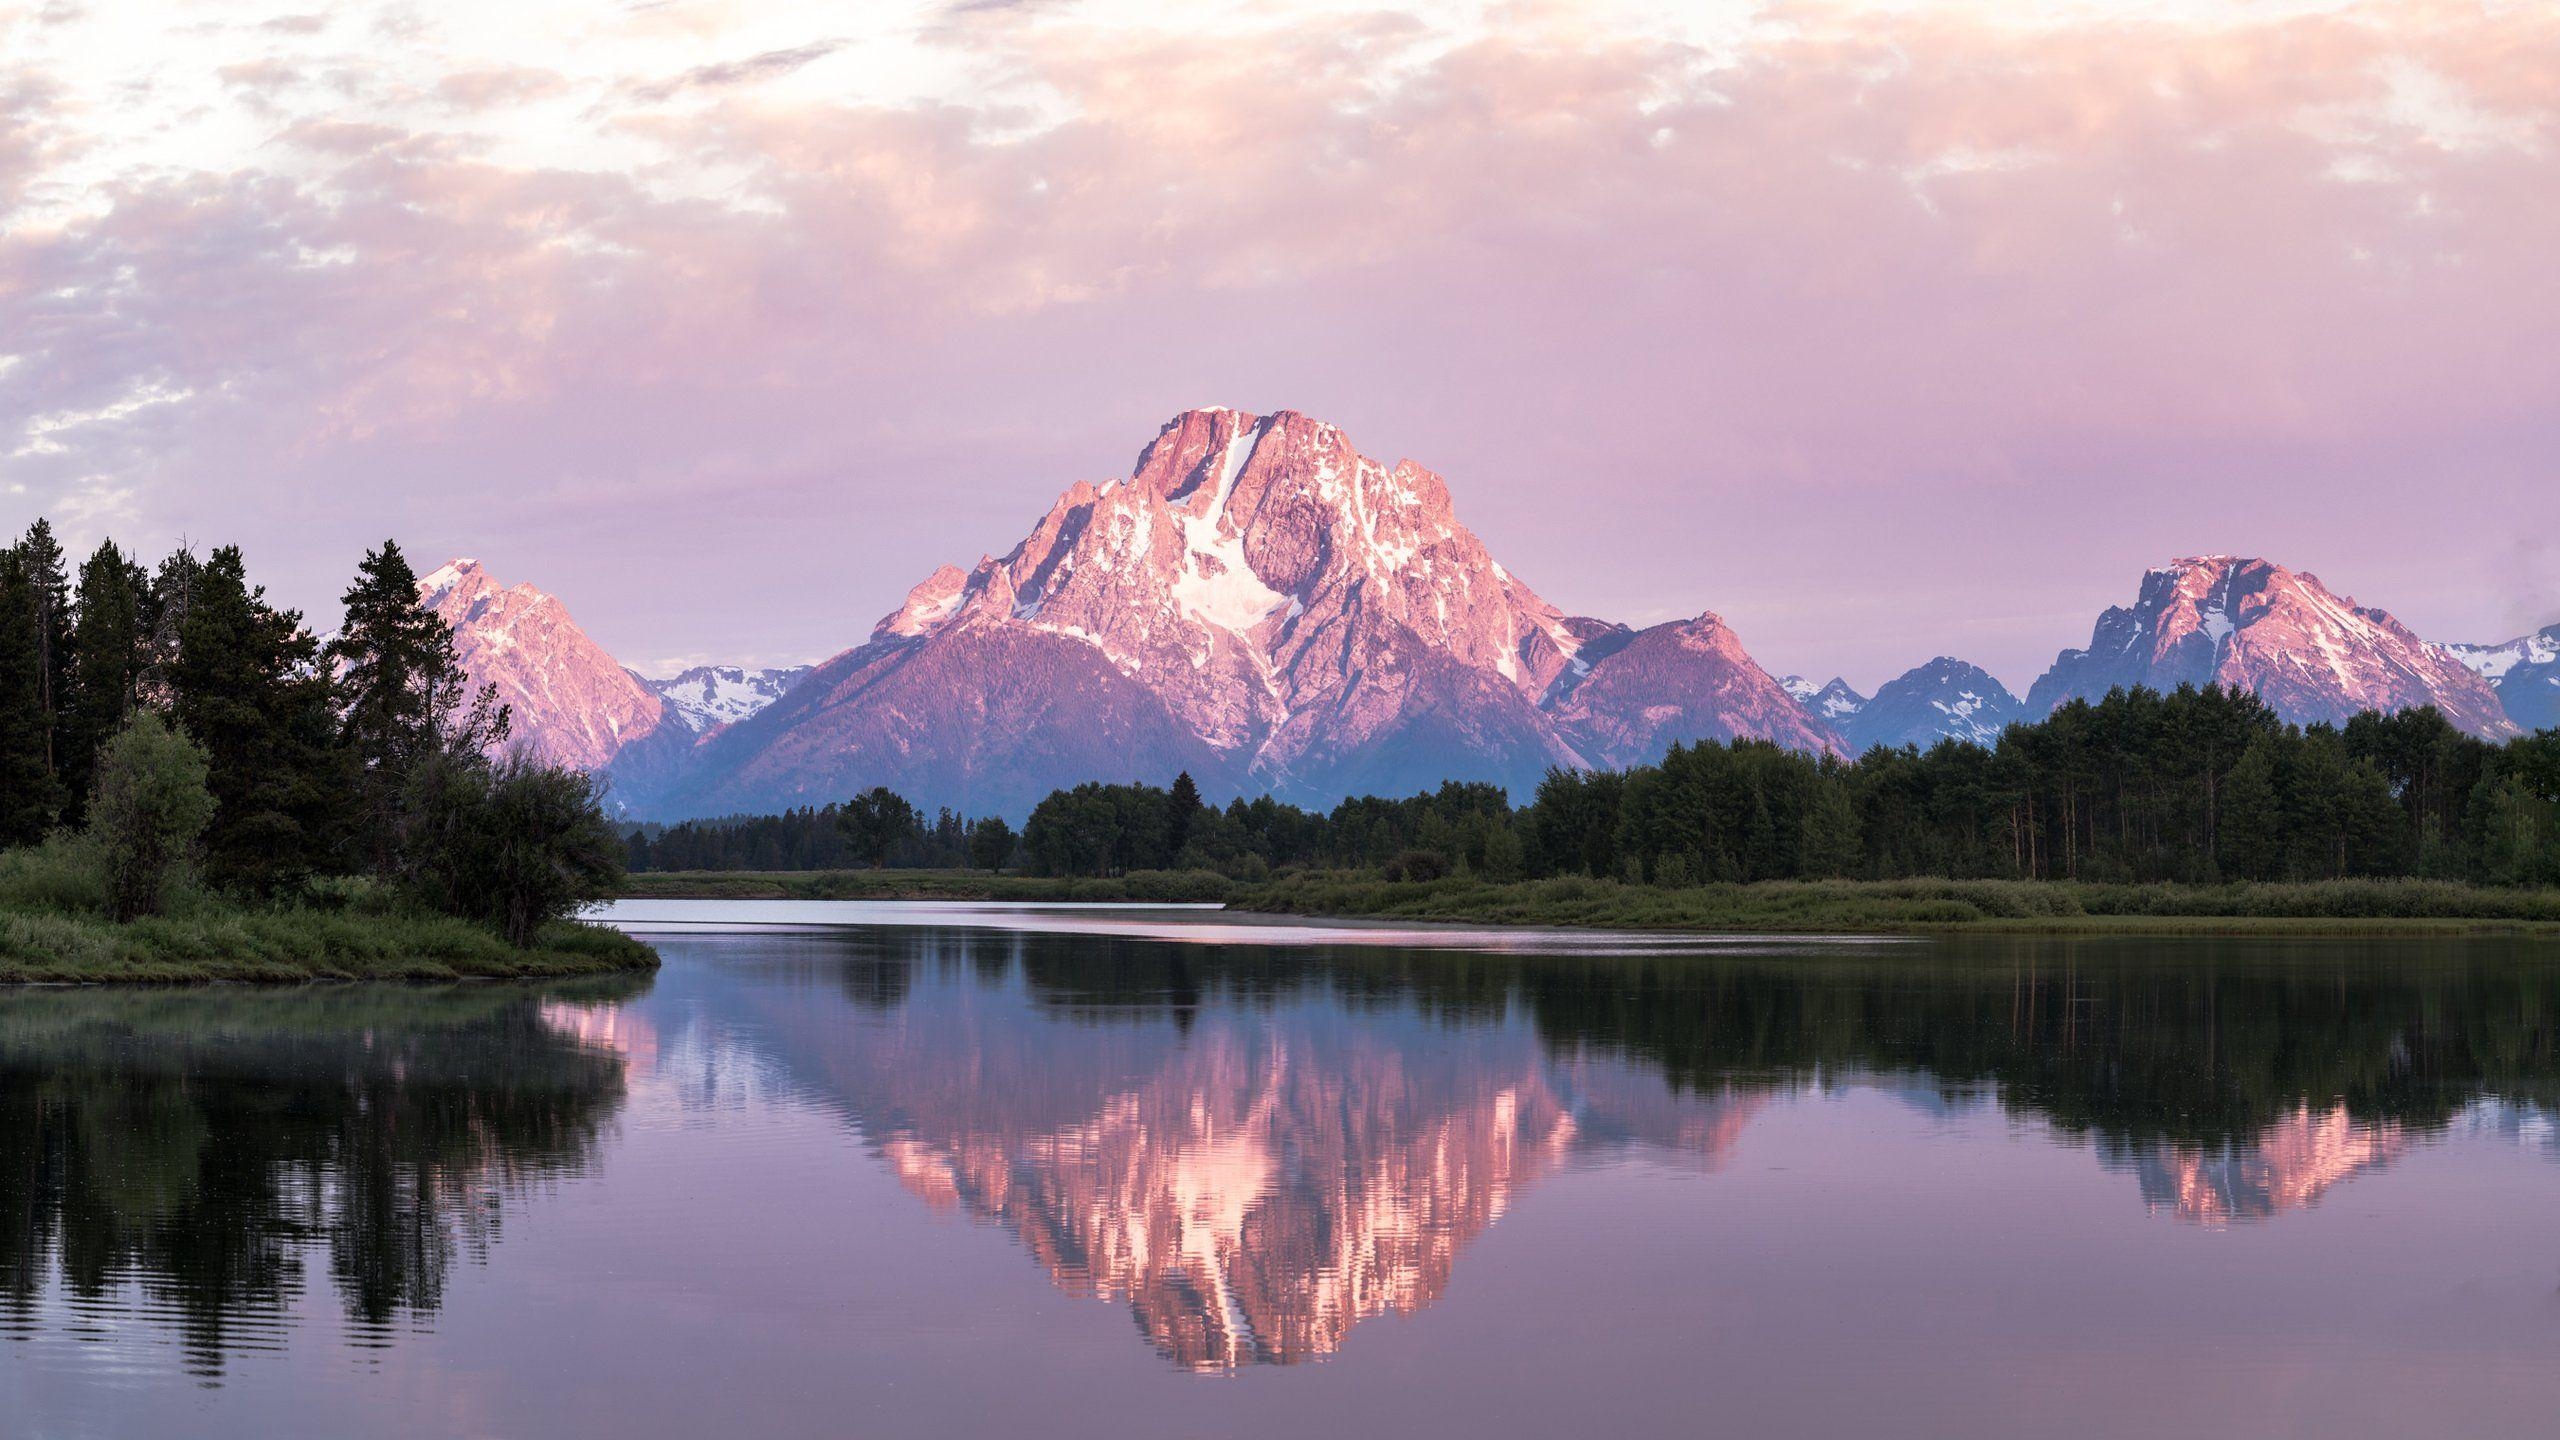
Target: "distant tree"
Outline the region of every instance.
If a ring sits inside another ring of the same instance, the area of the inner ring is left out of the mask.
[[[892,850],[919,827],[920,814],[910,802],[884,786],[876,786],[847,802],[837,820],[853,856],[876,869],[884,867]]]
[[[991,871],[1002,869],[1010,863],[1019,842],[1016,833],[1007,821],[998,816],[989,816],[974,822],[969,830],[968,845],[970,861],[975,868]]]
[[[38,841],[55,822],[61,806],[60,788],[48,762],[48,719],[45,703],[44,654],[38,601],[20,550],[0,550],[0,847]]]
[[[120,922],[161,912],[173,880],[181,873],[215,812],[216,801],[208,785],[208,763],[204,751],[149,710],[138,710],[97,754],[94,790],[87,803],[86,833],[101,858],[112,916]]]
[[[174,703],[177,670],[184,626],[203,575],[203,561],[183,544],[164,558],[150,582],[146,599],[144,665],[139,694],[144,703],[165,707]]]
[[[1198,787],[1187,770],[1178,773],[1169,791],[1165,811],[1164,863],[1169,866],[1176,863],[1206,814]]]
[[[121,730],[139,702],[147,652],[146,613],[148,576],[111,542],[104,542],[80,568],[68,689],[59,723],[62,789],[76,812],[87,796],[98,749]]]
[[[1813,788],[1804,818],[1803,871],[1807,878],[1844,878],[1856,873],[1862,857],[1857,814],[1844,779],[1827,775]]]

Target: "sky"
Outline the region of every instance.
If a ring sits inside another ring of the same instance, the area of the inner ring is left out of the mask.
[[[1428,465],[1504,564],[1564,609],[1642,624],[1717,610],[1767,668],[1874,684],[1940,653],[1977,661],[2019,690],[2155,565],[2189,553],[2264,554],[2443,639],[2500,640],[2560,618],[2560,11],[2546,0],[1840,0],[1818,3],[981,0],[800,6],[765,0],[454,0],[262,5],[171,0],[0,0],[0,526],[47,514],[77,547],[242,544],[255,574],[326,627],[362,550],[395,535],[423,569],[456,554],[559,594],[593,636],[635,669],[816,659],[853,644],[934,566],[1009,549],[1070,482],[1121,476],[1167,417],[1201,404],[1319,415],[1373,456]]]

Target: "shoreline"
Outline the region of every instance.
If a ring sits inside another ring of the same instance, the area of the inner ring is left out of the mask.
[[[1928,935],[1971,934],[2305,938],[2486,936],[2560,939],[2560,890],[2493,888],[2446,881],[2382,880],[2201,885],[1996,880],[1780,881],[1667,889],[1576,877],[1497,883],[1458,878],[1416,883],[1388,882],[1373,872],[1310,872],[1261,883],[1234,881],[1213,872],[1141,872],[1111,879],[1027,876],[982,872],[980,871],[663,872],[633,876],[618,899],[689,900],[1030,901],[1143,904],[1218,902],[1236,912],[1311,919],[1471,926],[1782,935]]]
[[[536,947],[519,951],[478,926],[441,916],[373,915],[306,909],[218,910],[117,924],[97,917],[13,907],[0,908],[0,987],[271,985],[373,981],[514,981],[647,974],[659,967],[659,954],[645,943],[606,926],[564,921],[544,930]]]

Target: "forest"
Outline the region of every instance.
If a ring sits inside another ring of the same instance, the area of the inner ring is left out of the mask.
[[[1017,836],[1001,819],[968,820],[945,809],[929,821],[899,797],[877,789],[848,804],[632,831],[632,870],[818,869],[849,865],[1014,868],[1037,875],[1108,876],[1148,870],[1200,869],[1250,881],[1289,869],[1375,869],[1390,879],[1591,877],[1662,886],[1781,880],[1921,878],[2209,883],[2416,877],[2512,886],[2560,884],[2560,731],[2493,744],[2460,733],[2432,709],[2360,714],[2341,726],[2287,724],[2253,694],[2210,686],[2118,691],[2009,728],[1991,747],[1945,739],[1929,749],[1880,747],[1850,761],[1747,740],[1674,745],[1659,763],[1621,772],[1552,770],[1525,806],[1492,784],[1453,782],[1409,798],[1355,797],[1320,813],[1265,797],[1207,806],[1187,775],[1166,786],[1088,783],[1046,797]]]

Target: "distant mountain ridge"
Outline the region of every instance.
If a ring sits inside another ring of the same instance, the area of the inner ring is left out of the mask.
[[[2088,648],[2065,650],[2028,693],[2026,711],[2040,717],[2071,698],[2099,698],[2112,688],[2140,685],[2160,690],[2213,683],[2254,692],[2289,721],[2340,723],[2362,710],[2394,711],[2432,704],[2457,728],[2488,739],[2517,733],[2494,689],[2447,651],[2420,639],[2388,613],[2333,594],[2314,576],[2261,559],[2211,555],[2181,559],[2148,572],[2133,606],[2111,608],[2099,616]]]
[[[1357,793],[1411,793],[1450,780],[1492,781],[1524,797],[1549,769],[1647,764],[1673,743],[1748,737],[1844,755],[1950,737],[1990,745],[2007,725],[2115,687],[2218,683],[2256,691],[2285,718],[2307,722],[2431,703],[2475,736],[2515,733],[2499,695],[2542,697],[2560,627],[2499,647],[2434,647],[2385,613],[2333,595],[2314,577],[2257,559],[2197,556],[2149,572],[2134,605],[2100,615],[2087,648],[2065,650],[2022,702],[1981,668],[1942,655],[1863,697],[1844,681],[1774,680],[1715,613],[1640,629],[1562,612],[1509,572],[1455,516],[1446,481],[1408,460],[1389,465],[1360,454],[1335,426],[1299,414],[1206,409],[1175,416],[1143,450],[1127,479],[1071,485],[1011,550],[928,573],[861,643],[814,667],[703,667],[660,681],[632,675],[577,629],[557,600],[530,586],[501,587],[474,561],[456,561],[422,582],[422,595],[454,625],[467,667],[515,707],[517,734],[550,759],[605,771],[627,810],[669,818],[823,803],[883,783],[925,804],[1018,816],[1052,790],[1090,780],[1163,782],[1187,769],[1210,796],[1268,793],[1318,807]]]
[[[2496,645],[2448,644],[2445,649],[2484,680],[2496,692],[2511,721],[2528,731],[2560,727],[2560,623],[2553,623],[2536,632]]]

